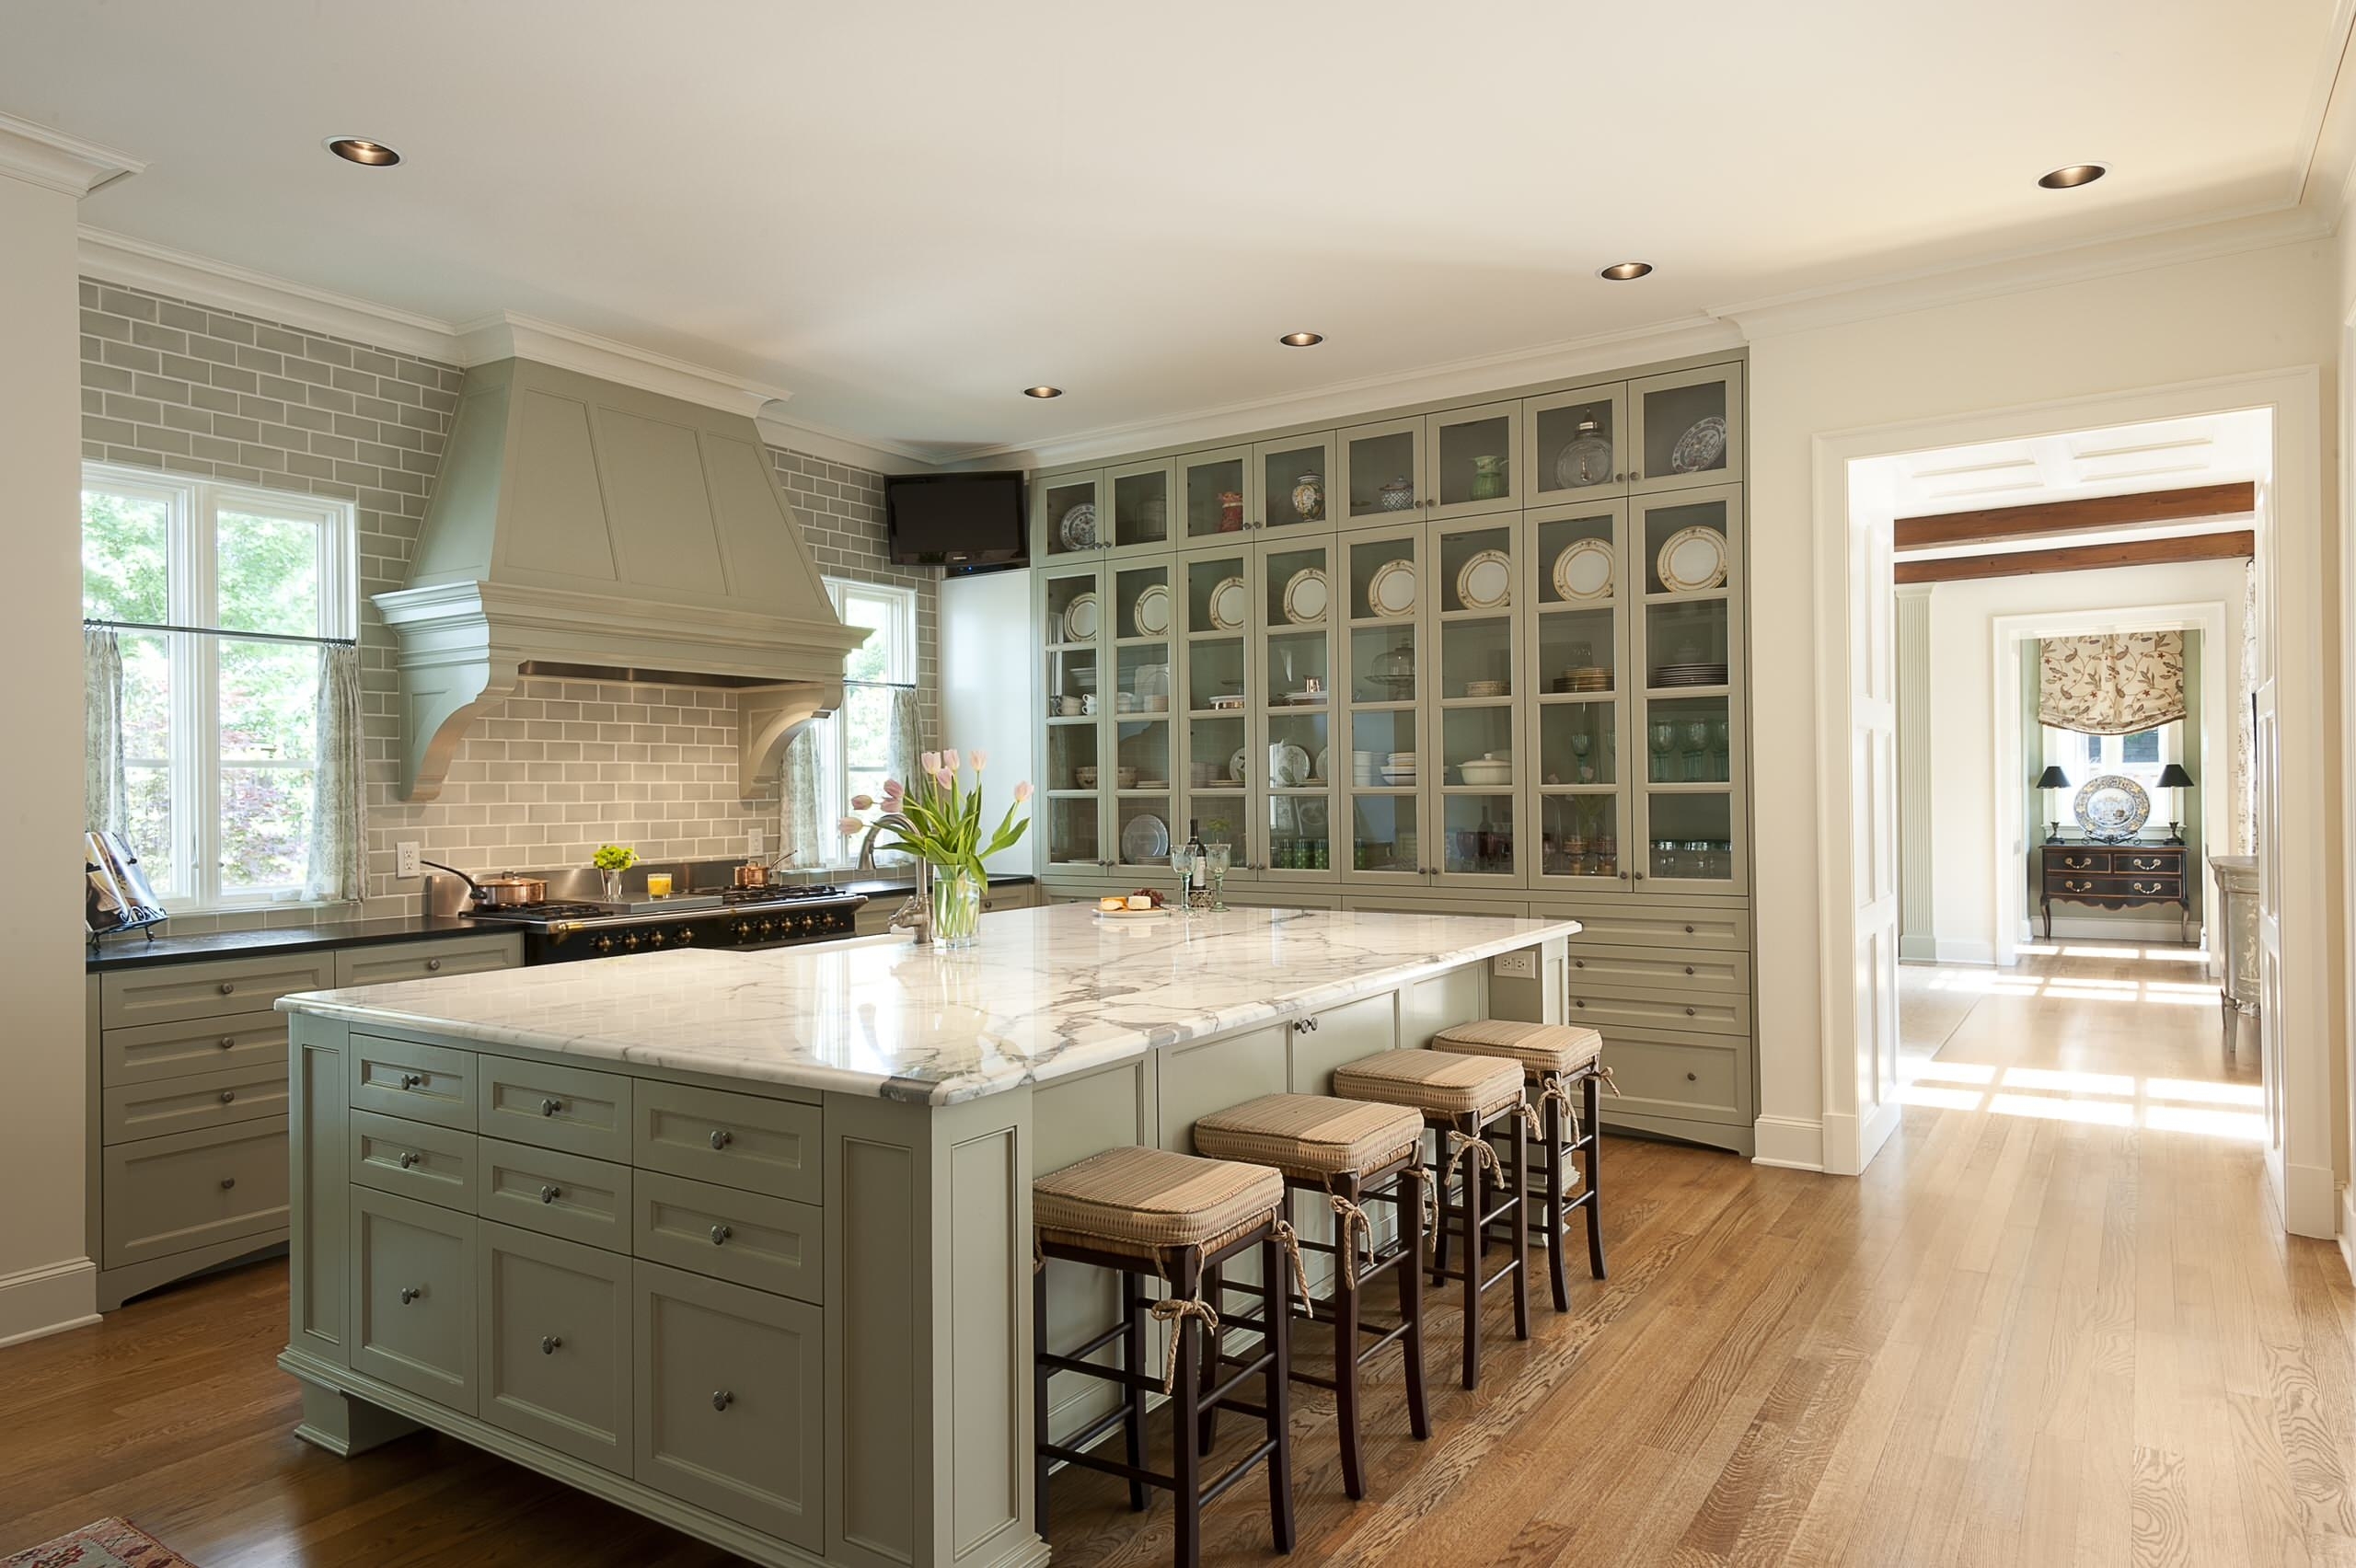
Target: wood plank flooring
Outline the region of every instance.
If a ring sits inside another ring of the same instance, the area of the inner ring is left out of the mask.
[[[1606,1148],[1610,1282],[1575,1281],[1571,1315],[1535,1306],[1533,1341],[1514,1343],[1503,1302],[1492,1308],[1484,1388],[1466,1395],[1451,1378],[1458,1322],[1442,1296],[1430,1297],[1434,1438],[1409,1438],[1393,1372],[1369,1393],[1368,1503],[1342,1496],[1329,1399],[1297,1389],[1298,1562],[1361,1564],[2356,1564],[2356,1292],[2331,1246],[2283,1237],[2247,1127],[2256,1042],[2223,1052],[2215,1002],[2193,963],[2068,944],[2006,974],[1949,970],[1933,982],[1982,991],[1926,1069],[1900,1132],[1861,1181],[1757,1168],[1727,1156],[1620,1138]],[[285,1339],[284,1265],[269,1262],[158,1295],[88,1329],[0,1352],[0,1555],[107,1514],[125,1514],[206,1568],[716,1564],[734,1560],[444,1438],[422,1435],[344,1463],[294,1439],[294,1390],[271,1363]],[[1116,1483],[1069,1474],[1057,1480],[1052,1538],[1059,1568],[1166,1563],[1171,1511],[1128,1514]],[[1269,1563],[1264,1490],[1245,1485],[1209,1511],[1207,1563]]]

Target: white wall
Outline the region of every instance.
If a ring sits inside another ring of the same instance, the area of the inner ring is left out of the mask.
[[[1930,601],[1930,786],[1933,824],[1933,928],[1942,960],[1991,963],[1996,951],[1998,919],[1992,873],[1999,853],[1992,745],[1998,714],[2017,715],[2018,691],[1998,669],[1992,623],[2000,617],[2105,611],[2156,605],[2223,604],[2226,617],[2224,647],[2200,649],[2204,674],[2214,660],[2224,658],[2229,700],[2224,714],[2203,711],[2202,720],[2220,743],[2195,774],[2232,822],[2230,694],[2237,677],[2246,565],[2238,560],[2213,560],[1935,584]],[[2019,865],[2027,844],[2018,838],[2001,852]]]
[[[94,1311],[95,1274],[84,1238],[86,1055],[81,936],[71,925],[82,891],[80,581],[77,531],[56,521],[79,514],[76,200],[0,174],[0,540],[6,540],[9,611],[0,615],[0,668],[8,671],[8,766],[0,768],[0,841],[8,847],[12,873],[7,897],[0,898],[0,991],[8,1000],[0,1033],[0,1343],[87,1318]]]
[[[1761,1150],[1797,1163],[1821,1162],[1820,1122],[1827,1103],[1820,931],[1816,627],[1842,628],[1844,606],[1818,605],[1815,520],[1819,504],[1838,508],[1842,498],[1816,495],[1816,439],[1891,424],[2337,362],[2336,259],[2327,242],[2307,242],[2208,258],[1862,320],[1780,322],[1761,316],[1742,322],[1752,340],[1750,390],[1753,698]],[[2330,494],[2333,377],[2325,375],[2325,472],[2315,478]],[[2337,660],[2336,638],[2298,655]],[[2337,574],[2336,556],[2297,569]],[[2322,864],[2340,863],[2336,828]]]
[[[941,687],[942,744],[968,752],[977,747],[990,753],[986,812],[993,827],[1016,781],[1033,778],[1034,743],[1042,727],[1030,713],[1035,646],[1029,629],[1031,575],[1026,570],[944,578],[941,590]],[[1036,823],[1022,843],[987,862],[994,872],[1026,875],[1034,870],[1038,830]]]

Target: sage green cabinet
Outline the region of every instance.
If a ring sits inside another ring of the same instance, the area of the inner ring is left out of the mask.
[[[483,1135],[563,1150],[603,1160],[626,1162],[630,1157],[631,1080],[615,1074],[554,1064],[482,1056],[479,1072],[478,1130]]]
[[[283,1015],[264,1010],[101,1031],[98,1045],[100,1078],[110,1089],[228,1068],[270,1065],[284,1067],[287,1028]]]
[[[266,1118],[283,1118],[287,1111],[287,1077],[283,1055],[279,1061],[109,1087],[103,1092],[100,1109],[101,1140],[108,1145]]]
[[[823,1300],[825,1215],[817,1206],[652,1171],[640,1171],[632,1185],[631,1251],[637,1256],[759,1289],[814,1302]]]
[[[1712,486],[1742,478],[1746,467],[1744,401],[1741,366],[1728,363],[1638,378],[1629,383],[1629,489],[1639,493]]]
[[[1584,505],[1625,495],[1629,488],[1627,435],[1629,397],[1626,383],[1616,382],[1576,388],[1523,400],[1523,452],[1529,467],[1524,505],[1534,509],[1562,503]]]
[[[479,1060],[473,1054],[434,1045],[354,1032],[351,1040],[351,1106],[468,1132],[475,1130],[477,1092],[474,1077]]]
[[[1104,474],[1105,509],[1109,510],[1109,531],[1103,536],[1114,559],[1126,559],[1142,554],[1167,553],[1172,546],[1171,521],[1177,488],[1176,464],[1169,459],[1156,459],[1110,467]]]
[[[350,1367],[468,1415],[477,1412],[477,1220],[472,1216],[392,1193],[355,1186],[350,1193],[351,1286],[348,1295],[353,1316]]]
[[[1256,442],[1253,447],[1252,472],[1256,490],[1249,508],[1250,527],[1273,533],[1330,532],[1336,525],[1330,491],[1335,447],[1334,432],[1317,432]]]
[[[1428,510],[1429,488],[1425,466],[1426,425],[1422,418],[1412,416],[1355,425],[1337,432],[1338,489],[1328,508],[1345,527],[1384,526],[1420,519]]]
[[[350,1144],[349,1180],[380,1190],[463,1211],[474,1209],[477,1181],[478,1146],[474,1136],[445,1127],[361,1110],[349,1112]]]
[[[494,934],[379,944],[340,950],[335,955],[337,986],[346,987],[509,969],[522,964],[521,940],[516,936]]]
[[[280,1114],[260,1120],[144,1138],[105,1147],[99,1159],[106,1198],[103,1212],[103,1262],[109,1270],[132,1268],[226,1244],[234,1257],[237,1244],[283,1234],[287,1223],[289,1179],[285,1115]]]
[[[475,1207],[479,1216],[623,1253],[629,1251],[634,1170],[629,1166],[540,1147],[484,1137],[477,1140]]]
[[[100,979],[104,1028],[116,1029],[252,1013],[269,1009],[279,997],[298,992],[332,988],[337,982],[333,951],[179,964],[160,964],[104,973]]]
[[[634,1297],[630,1260],[595,1248],[494,1223],[481,1224],[479,1287],[480,1418],[507,1431],[618,1473],[629,1474],[632,1465],[631,1307]]]
[[[821,1111],[815,1104],[641,1078],[633,1084],[633,1162],[637,1167],[812,1204],[822,1202]]]
[[[1106,539],[1101,526],[1104,488],[1102,469],[1090,469],[1041,478],[1031,486],[1033,559],[1040,562],[1073,558],[1094,561]]]
[[[1437,521],[1520,510],[1525,478],[1519,455],[1521,411],[1519,400],[1507,400],[1426,414],[1424,447],[1426,456],[1425,490],[1429,499],[1426,514]]]

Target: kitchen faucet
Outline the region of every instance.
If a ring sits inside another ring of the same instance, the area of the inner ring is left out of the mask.
[[[930,867],[922,856],[915,856],[915,884],[912,895],[893,917],[887,929],[909,928],[916,945],[929,945],[932,940],[930,907]],[[856,870],[864,876],[877,873],[873,844],[878,834],[888,825],[912,836],[916,830],[901,813],[889,813],[876,819],[869,827],[861,842]]]

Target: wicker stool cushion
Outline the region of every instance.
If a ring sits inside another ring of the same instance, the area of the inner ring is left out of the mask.
[[[1604,1043],[1599,1032],[1583,1026],[1544,1024],[1509,1020],[1483,1020],[1459,1025],[1441,1031],[1431,1043],[1434,1051],[1513,1059],[1519,1062],[1531,1077],[1545,1077],[1583,1071],[1598,1060]]]
[[[1471,1056],[1426,1050],[1399,1049],[1362,1058],[1334,1069],[1334,1087],[1338,1096],[1415,1107],[1426,1114],[1455,1116],[1470,1115],[1484,1120],[1522,1101],[1524,1074],[1519,1062],[1507,1058]]]
[[[1274,1093],[1206,1116],[1195,1123],[1194,1142],[1203,1156],[1275,1167],[1288,1177],[1319,1182],[1336,1175],[1364,1176],[1412,1155],[1421,1145],[1424,1128],[1421,1114],[1406,1106],[1321,1096]]]
[[[1142,1147],[1123,1147],[1104,1151],[1034,1181],[1034,1226],[1043,1238],[1111,1251],[1152,1254],[1171,1249],[1199,1247],[1214,1250],[1274,1219],[1285,1198],[1282,1177],[1265,1166],[1205,1159]]]

